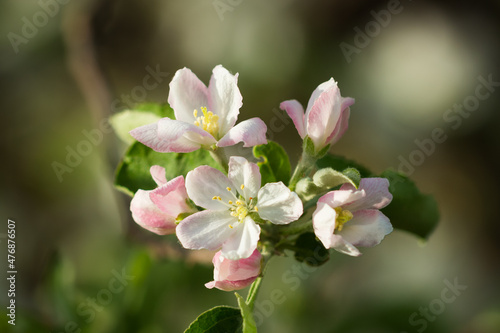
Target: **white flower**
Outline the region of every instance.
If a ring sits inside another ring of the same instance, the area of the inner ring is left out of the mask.
[[[257,215],[262,219],[280,225],[287,224],[298,219],[303,213],[302,203],[296,193],[292,192],[281,182],[267,184],[261,188],[261,176],[257,165],[249,162],[245,158],[234,156],[230,158],[228,176],[216,169],[206,166],[200,166],[186,175],[186,187],[188,195],[197,205],[207,209],[189,216],[177,226],[177,236],[184,247],[191,249],[203,249],[216,250],[220,248],[224,257],[231,260],[236,260],[249,257],[257,247],[260,234],[260,228],[251,216]]]
[[[354,257],[362,254],[356,247],[372,247],[380,243],[385,236],[392,232],[393,228],[388,218],[379,210],[385,207],[391,202],[393,197],[388,190],[389,182],[384,178],[363,178],[357,190],[352,184],[345,184],[338,190],[329,192],[320,198],[313,216],[313,222],[314,232],[326,248],[331,248]]]
[[[164,118],[155,123],[139,127],[129,132],[135,139],[158,152],[191,152],[201,148],[207,148],[213,146],[222,147],[233,146],[240,142],[244,142],[244,148],[267,143],[266,136],[267,127],[260,118],[252,118],[235,125],[242,105],[242,97],[237,85],[238,74],[232,75],[223,66],[219,65],[213,69],[213,73],[208,87],[203,84],[190,69],[186,68],[177,71],[170,84],[170,89],[168,101],[174,111],[176,119]]]

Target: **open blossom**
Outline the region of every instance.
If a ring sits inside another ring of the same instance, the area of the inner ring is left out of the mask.
[[[244,259],[234,260],[230,260],[221,255],[221,251],[217,252],[213,258],[214,270],[214,281],[205,284],[206,287],[210,289],[215,288],[226,291],[229,291],[242,289],[250,285],[259,275],[261,271],[261,261],[262,257],[259,251],[255,250],[250,257]]]
[[[371,247],[379,244],[386,235],[392,232],[393,228],[389,220],[379,209],[386,207],[392,200],[392,196],[388,190],[389,182],[384,178],[363,178],[360,183],[359,189],[355,189],[351,184],[345,184],[338,190],[327,193],[318,200],[317,208],[313,214],[313,222],[314,232],[326,248],[333,248],[338,251],[353,256],[362,255],[356,246],[365,247]]]
[[[158,187],[152,191],[138,190],[131,201],[130,208],[134,221],[144,228],[160,235],[170,234],[175,233],[176,225],[176,219],[179,214],[194,212],[195,210],[187,204],[186,200],[188,199],[183,176],[179,176],[169,181],[166,180],[164,168],[159,166],[152,166],[150,172]]]
[[[350,114],[350,106],[355,103],[353,98],[341,96],[337,83],[332,77],[330,80],[319,85],[313,92],[309,100],[305,114],[303,106],[296,100],[288,100],[281,103],[280,108],[286,111],[293,121],[298,132],[303,140],[308,135],[314,144],[316,153],[328,145],[336,143],[348,128],[348,121]]]
[[[232,76],[223,66],[219,65],[213,69],[213,73],[207,88],[190,69],[186,68],[177,71],[170,84],[168,102],[174,111],[176,119],[163,118],[156,123],[142,126],[131,131],[130,134],[137,140],[156,151],[161,152],[191,152],[203,147],[207,148],[215,145],[219,147],[232,146],[242,141],[245,147],[268,143],[265,136],[267,128],[264,122],[259,118],[254,118],[241,122],[235,126],[242,103],[242,97],[237,85],[238,74]]]
[[[228,259],[235,260],[248,257],[255,251],[260,235],[260,228],[252,217],[257,216],[278,225],[287,224],[298,219],[303,213],[302,203],[296,193],[292,192],[281,182],[267,184],[261,188],[261,177],[259,168],[256,164],[248,162],[244,157],[230,157],[228,177],[218,170],[208,166],[201,166],[188,173],[186,177],[186,188],[189,196],[195,204],[207,210],[193,214],[182,221],[177,228],[177,235],[184,248],[216,250],[220,248],[223,256]]]

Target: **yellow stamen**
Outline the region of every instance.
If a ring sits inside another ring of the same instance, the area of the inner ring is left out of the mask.
[[[337,214],[336,220],[336,224],[335,228],[339,231],[343,230],[343,225],[353,218],[353,214],[348,210],[345,210],[340,207],[335,207],[337,208],[334,208]]]
[[[215,196],[211,199],[213,200],[217,200],[218,198],[219,197]]]
[[[233,226],[231,225],[228,226],[230,227],[228,228],[233,229]]]
[[[254,209],[257,213],[258,211],[258,207],[254,207]]]
[[[245,186],[244,185],[243,183],[240,187],[241,190],[243,190]]]
[[[230,187],[226,187],[227,191],[231,191],[232,189]]]
[[[198,117],[198,112],[196,109],[192,112],[195,119],[194,124],[199,127],[208,132],[213,136],[217,138],[219,129],[219,125],[218,123],[219,117],[211,111],[208,111],[206,107],[201,107],[201,109],[203,116]]]
[[[231,206],[233,203],[233,201],[229,200],[228,202]]]

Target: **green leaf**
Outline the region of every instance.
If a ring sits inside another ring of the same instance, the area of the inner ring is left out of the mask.
[[[243,324],[242,329],[243,333],[257,333],[257,330],[255,320],[254,320],[251,307],[246,303],[242,296],[241,296],[237,293],[235,293],[241,313],[241,315],[243,319]]]
[[[262,180],[262,185],[272,182],[277,182],[281,181],[286,185],[287,185],[291,175],[291,165],[287,154],[283,147],[277,143],[269,140],[268,143],[264,145],[258,145],[253,148],[253,154],[256,158],[264,160],[257,163],[260,169]]]
[[[323,245],[320,241],[317,240],[315,234],[311,232],[307,232],[299,236],[294,245],[295,249],[295,259],[300,262],[304,262],[310,266],[314,267],[323,265],[325,263],[330,259],[329,252]]]
[[[189,153],[159,153],[154,151],[150,148],[138,142],[134,142],[129,148],[118,167],[115,176],[115,186],[122,191],[132,196],[138,189],[149,190],[154,189],[156,185],[150,174],[150,167],[154,165],[159,165],[165,168],[166,174],[166,178],[169,180],[180,175],[186,176],[188,172],[201,165],[209,165],[222,171],[219,165],[213,160],[208,151],[202,149]]]
[[[439,220],[439,212],[437,203],[432,195],[426,195],[421,193],[413,181],[407,177],[392,170],[386,170],[380,176],[389,179],[390,185],[389,190],[393,196],[393,200],[388,206],[381,210],[390,220],[394,228],[396,228],[410,232],[424,239],[428,238],[436,226]]]
[[[131,130],[141,126],[157,122],[159,120],[164,117],[175,119],[173,110],[167,105],[164,105],[149,103],[136,106],[133,110],[126,110],[113,115],[110,118],[110,123],[118,137],[123,141],[129,144],[133,143],[135,141],[129,133]]]
[[[306,136],[303,141],[303,150],[307,155],[311,156],[315,156],[316,154],[316,153],[313,141],[312,140],[309,136]]]
[[[317,167],[321,169],[321,168],[325,168],[330,167],[337,171],[344,170],[348,168],[355,168],[360,174],[362,178],[373,176],[372,172],[362,165],[352,160],[347,159],[341,156],[331,154],[327,154],[326,156],[320,159],[316,163]]]
[[[194,321],[191,324],[184,333],[219,333],[223,332],[228,333],[233,333],[240,332],[243,320],[241,314],[240,309],[226,306],[218,306],[203,313]]]

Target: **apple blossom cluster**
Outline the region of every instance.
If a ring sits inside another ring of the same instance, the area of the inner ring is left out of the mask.
[[[280,106],[292,120],[303,142],[302,155],[290,179],[264,182],[264,172],[258,159],[254,160],[240,156],[228,156],[226,148],[243,142],[243,148],[267,145],[265,122],[258,118],[237,122],[242,102],[242,96],[237,85],[238,78],[220,65],[214,68],[208,87],[187,67],[177,71],[170,84],[168,102],[176,118],[163,117],[156,122],[133,129],[130,133],[136,140],[155,151],[162,153],[190,153],[200,149],[208,151],[220,168],[201,164],[187,173],[168,180],[163,166],[153,165],[149,171],[157,186],[154,190],[137,190],[131,202],[130,208],[134,221],[145,229],[160,235],[175,234],[184,248],[194,250],[203,249],[217,251],[213,259],[214,279],[205,286],[228,291],[247,287],[263,274],[265,266],[271,257],[293,251],[295,242],[304,233],[314,233],[319,246],[353,256],[360,256],[359,247],[373,247],[394,229],[389,220],[380,210],[392,201],[388,180],[384,178],[361,178],[359,172],[352,168],[344,172],[330,168],[321,168],[316,164],[345,133],[354,99],[341,96],[337,82],[331,79],[319,85],[312,93],[306,109],[296,100],[283,101]]]

